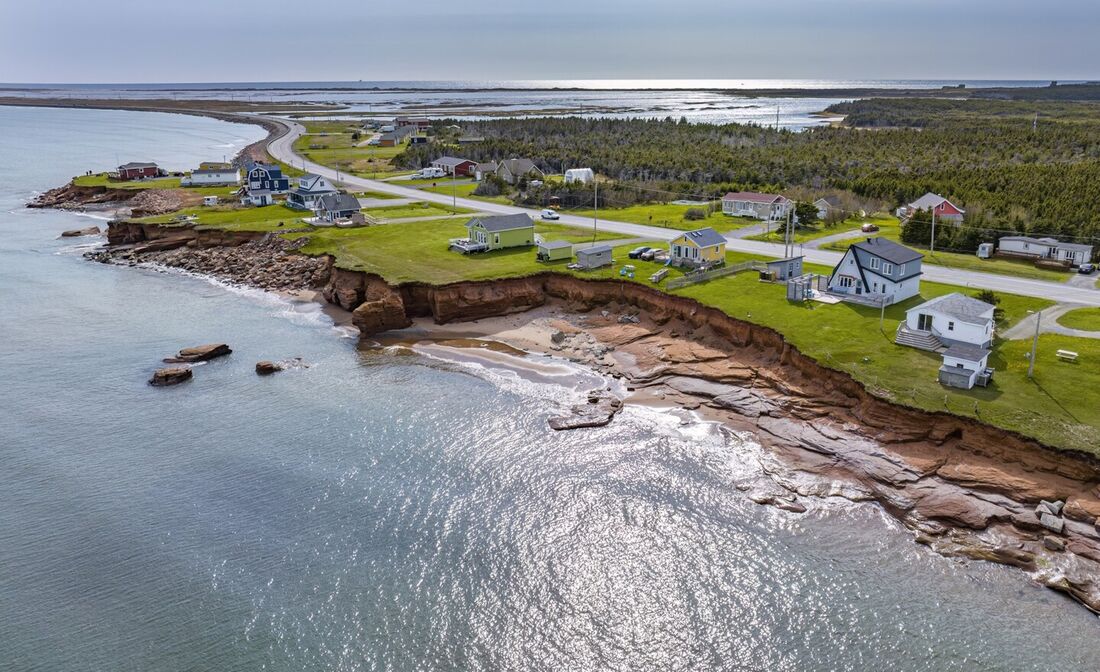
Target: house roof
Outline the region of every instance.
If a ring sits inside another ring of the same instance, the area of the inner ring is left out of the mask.
[[[359,200],[347,193],[333,193],[321,197],[318,201],[318,209],[326,211],[335,211],[360,210]]]
[[[896,264],[901,264],[923,258],[923,255],[909,248],[882,237],[872,237],[851,246]]]
[[[137,169],[144,168],[157,167],[157,164],[153,162],[130,162],[119,166],[119,169]]]
[[[722,200],[746,201],[750,202],[770,204],[786,200],[782,195],[767,194],[755,192],[731,192],[723,196]]]
[[[939,207],[945,203],[961,213],[966,212],[952,203],[947,199],[933,192],[929,192],[907,206],[914,210],[927,210]]]
[[[612,250],[611,246],[606,244],[601,244],[578,250],[577,255],[578,257],[585,256],[602,254],[611,252]]]
[[[998,241],[1003,241],[1007,240],[1014,241],[1019,241],[1068,249],[1083,251],[1090,254],[1094,246],[1090,245],[1077,243],[1065,243],[1049,237],[1038,238],[1026,236],[1003,236]]]
[[[726,239],[712,228],[706,227],[697,230],[685,232],[681,237],[685,238],[700,247],[708,247],[726,243]]]
[[[225,167],[221,168],[201,168],[193,170],[191,174],[210,174],[239,173],[239,169],[232,167]]]
[[[814,201],[814,205],[824,204],[829,207],[840,207],[840,199],[835,196],[827,196],[818,199]]]
[[[294,189],[294,193],[308,193],[317,192],[321,193],[330,192],[335,192],[336,190],[330,186],[320,186],[324,176],[310,173],[304,175],[299,178],[299,185],[305,183],[304,187],[300,186]]]
[[[489,162],[481,163],[477,164],[477,169],[482,172],[494,172],[498,169],[498,165],[494,160]]]
[[[274,165],[261,162],[255,162],[251,161],[246,164],[246,170],[250,172],[255,169],[261,169],[266,171],[271,177],[281,177],[281,167]]]
[[[462,158],[445,156],[434,160],[432,163],[444,166],[453,167],[457,167],[466,163],[473,163],[471,160]]]
[[[534,223],[528,215],[524,213],[518,213],[520,214],[484,217],[476,217],[470,220],[465,224],[468,228],[479,222],[485,230],[489,232],[499,232],[529,227],[533,227]]]
[[[990,354],[989,350],[978,346],[966,344],[954,344],[941,354],[945,357],[951,357],[974,363],[978,363]]]
[[[542,172],[537,167],[532,160],[523,158],[517,159],[504,159],[498,164],[498,168],[504,168],[513,175],[524,175],[534,171]]]
[[[767,266],[778,265],[782,265],[790,262],[803,260],[803,256],[788,257],[790,258],[772,260],[766,263]]]
[[[963,322],[970,324],[982,325],[989,321],[990,317],[984,316],[994,309],[993,305],[963,294],[956,292],[937,297],[908,310],[907,313],[934,310]]]
[[[542,241],[538,246],[548,249],[556,249],[571,248],[573,244],[565,240],[557,240],[553,241]]]

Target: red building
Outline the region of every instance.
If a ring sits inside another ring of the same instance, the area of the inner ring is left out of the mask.
[[[157,164],[150,162],[132,162],[118,166],[118,175],[120,180],[132,180],[156,177],[160,174]]]

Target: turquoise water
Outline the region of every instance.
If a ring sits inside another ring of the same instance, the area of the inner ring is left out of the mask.
[[[1096,617],[1009,568],[943,559],[926,551],[873,506],[814,502],[804,516],[758,507],[735,486],[758,473],[759,450],[749,437],[727,436],[711,425],[657,411],[629,407],[610,427],[566,433],[549,432],[545,419],[576,398],[579,390],[396,351],[362,351],[317,310],[183,276],[85,262],[78,253],[94,240],[57,240],[58,231],[92,223],[78,214],[21,209],[24,199],[83,170],[138,156],[181,168],[254,140],[258,130],[197,118],[137,113],[0,108],[0,426],[0,670],[696,670],[1094,670],[1100,667]],[[234,355],[197,368],[194,382],[155,390],[144,383],[160,359],[182,346],[218,340],[230,342]],[[302,356],[311,367],[260,379],[251,370],[256,360]]]

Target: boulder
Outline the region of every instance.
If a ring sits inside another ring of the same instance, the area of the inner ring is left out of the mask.
[[[565,341],[566,335],[563,331],[559,330],[555,330],[551,335],[551,342],[556,345],[559,345]]]
[[[1061,534],[1064,529],[1065,523],[1064,519],[1049,513],[1044,513],[1040,518],[1040,524],[1045,528],[1056,533]]]
[[[221,343],[215,343],[181,349],[177,356],[163,359],[164,363],[187,363],[205,361],[220,357],[229,355],[232,351],[227,344]]]
[[[84,236],[97,235],[101,234],[101,229],[97,226],[93,226],[82,229],[67,230],[60,233],[61,237],[80,237]]]
[[[1043,546],[1049,550],[1059,552],[1064,551],[1066,547],[1065,541],[1059,538],[1050,536],[1043,536]]]
[[[1052,514],[1056,516],[1060,516],[1065,505],[1065,501],[1052,501],[1042,500],[1039,506],[1047,509]]]
[[[276,372],[281,371],[285,368],[283,364],[265,360],[258,362],[255,366],[255,370],[258,375],[270,375]]]
[[[187,367],[171,367],[156,370],[153,376],[149,381],[149,384],[155,386],[169,386],[179,384],[191,379],[193,376],[192,370]]]

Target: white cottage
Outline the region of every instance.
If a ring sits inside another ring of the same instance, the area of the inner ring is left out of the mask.
[[[991,347],[994,334],[994,316],[995,306],[972,297],[956,292],[937,297],[908,310],[905,322],[900,326],[896,343],[928,350],[938,350],[941,346],[968,345],[986,349]]]
[[[316,174],[307,174],[298,178],[298,186],[287,195],[286,205],[290,207],[305,210],[316,210],[319,201],[324,196],[338,193],[337,189],[324,177]]]
[[[891,305],[919,294],[922,258],[920,253],[885,238],[874,237],[851,245],[830,276],[827,287],[831,293],[866,297],[871,302]]]
[[[988,359],[991,352],[987,349],[971,345],[961,344],[952,346],[943,353],[943,363],[939,370],[939,382],[945,386],[966,389],[971,389],[976,385],[987,386],[993,377],[993,370],[988,368]]]
[[[1000,238],[998,244],[999,251],[1004,254],[1037,259],[1048,259],[1069,264],[1074,267],[1090,262],[1093,254],[1093,246],[1084,244],[1061,242],[1053,238],[1047,237],[1039,238],[1024,236],[1006,236]]]

